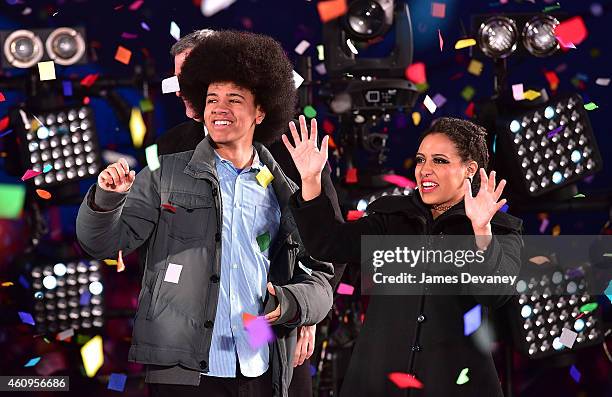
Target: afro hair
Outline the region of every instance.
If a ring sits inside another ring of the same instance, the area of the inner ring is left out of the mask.
[[[297,93],[293,78],[293,67],[279,43],[271,37],[255,33],[226,30],[218,31],[202,40],[188,55],[181,69],[179,77],[181,96],[191,104],[194,109],[201,109],[200,116],[204,113],[206,93],[210,84],[217,82],[230,82],[247,89],[253,93],[256,105],[260,105],[266,115],[263,121],[255,127],[254,140],[268,145],[284,133],[295,112]]]

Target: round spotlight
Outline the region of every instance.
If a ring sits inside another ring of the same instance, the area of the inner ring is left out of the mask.
[[[101,282],[97,281],[93,281],[89,286],[89,290],[92,295],[97,295],[101,294],[103,290],[103,286]]]
[[[518,33],[516,23],[510,18],[499,16],[495,16],[482,23],[479,29],[478,36],[479,45],[484,54],[492,58],[504,58],[510,55],[517,47]]]
[[[57,285],[57,281],[55,277],[51,275],[47,275],[49,276],[44,277],[43,282],[44,287],[51,290],[52,289],[54,289]]]
[[[60,277],[65,275],[67,270],[66,266],[62,263],[57,263],[56,265],[55,263],[53,270],[56,275]]]
[[[3,49],[5,57],[10,64],[16,68],[29,68],[37,64],[43,58],[43,45],[41,40],[34,32],[27,30],[18,30],[11,33],[4,42]]]
[[[365,199],[360,199],[357,205],[357,210],[360,211],[364,211],[367,209],[368,203]]]
[[[552,106],[549,106],[545,108],[544,115],[546,118],[550,120],[551,119],[555,116],[555,112]]]
[[[346,15],[346,25],[348,32],[358,38],[366,40],[371,39],[385,33],[386,29],[390,25],[386,22],[385,13],[379,2],[371,0],[359,0],[351,4]]]
[[[84,54],[86,48],[84,39],[79,32],[71,28],[63,27],[55,30],[48,36],[45,45],[49,57],[56,63],[60,65],[71,65],[79,61]]]
[[[511,132],[516,133],[520,130],[521,126],[518,120],[513,120],[510,124],[510,128]]]
[[[585,323],[583,319],[577,319],[574,324],[574,328],[576,332],[580,332],[584,329],[585,325]]]
[[[560,48],[554,33],[556,26],[559,25],[559,21],[555,18],[549,15],[541,15],[535,17],[525,24],[522,34],[522,42],[526,49],[533,55],[539,57],[544,57],[552,55],[554,53]]]
[[[524,305],[521,309],[521,316],[526,319],[530,317],[532,313],[532,308],[528,305]]]

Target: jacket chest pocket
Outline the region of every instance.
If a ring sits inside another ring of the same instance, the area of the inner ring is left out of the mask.
[[[175,212],[165,210],[163,218],[169,223],[168,235],[172,238],[184,242],[204,239],[208,233],[209,224],[213,218],[213,197],[181,192],[171,192],[169,198],[169,202],[174,208]]]

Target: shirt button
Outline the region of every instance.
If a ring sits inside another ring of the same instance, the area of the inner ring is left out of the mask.
[[[233,264],[232,267],[232,268],[237,269],[238,267],[238,265],[237,264]]]
[[[200,368],[204,370],[205,369],[207,368],[207,362],[205,360],[201,360],[203,361],[200,361]]]
[[[418,345],[413,345],[411,348],[412,351],[415,352],[419,352],[421,351],[421,347]]]
[[[210,281],[214,283],[218,283],[220,279],[221,278],[217,275],[215,274],[210,277]]]
[[[207,328],[212,328],[214,324],[213,321],[207,320],[209,321],[206,321],[204,325],[206,329]]]
[[[425,316],[421,314],[421,316],[420,314],[417,318],[417,322],[421,323],[425,321]]]

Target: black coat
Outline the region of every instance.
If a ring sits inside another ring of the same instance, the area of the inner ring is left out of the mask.
[[[483,318],[489,309],[501,306],[510,296],[384,296],[376,295],[371,297],[364,324],[353,352],[340,396],[484,396],[488,397],[503,396],[491,353],[479,350],[471,337],[463,336],[463,314],[479,303],[483,305]],[[409,196],[386,196],[370,204],[368,216],[353,222],[342,224],[334,222],[331,207],[324,194],[306,203],[301,198],[301,190],[292,196],[290,203],[301,236],[307,250],[319,260],[360,263],[360,235],[413,235],[436,234],[473,235],[471,224],[465,213],[463,200],[435,220],[417,193]],[[487,264],[496,270],[518,275],[520,261],[522,220],[499,211],[491,221],[494,238],[486,251]],[[423,389],[400,389],[387,378],[390,372],[413,373],[424,385]],[[456,380],[462,369],[467,367],[470,381],[458,386]],[[506,235],[502,240],[495,237],[502,234]]]

